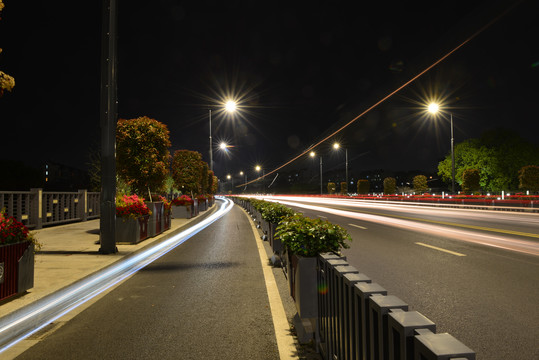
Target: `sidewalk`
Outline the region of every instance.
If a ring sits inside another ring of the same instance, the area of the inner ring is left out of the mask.
[[[16,299],[0,305],[0,318],[41,298],[57,291],[143,248],[152,246],[169,238],[174,234],[195,224],[198,220],[215,211],[215,206],[193,219],[172,219],[171,229],[153,238],[148,239],[136,245],[118,245],[118,253],[110,255],[102,255],[98,253],[99,245],[94,243],[99,239],[99,220],[95,220],[47,228],[35,232],[39,242],[43,244],[41,252],[36,255],[34,286],[28,293]],[[260,240],[261,232],[255,226],[251,218],[246,214],[244,210],[236,206],[233,212],[242,217],[247,217],[252,231],[243,231],[241,242],[250,242],[258,247],[260,252],[260,258],[256,260],[266,273],[272,273],[276,284],[284,312],[281,317],[281,323],[286,329],[288,340],[295,349],[291,355],[280,358],[319,359],[318,355],[308,346],[299,345],[290,329],[293,317],[296,312],[295,306],[288,292],[287,283],[281,269],[271,267],[269,259],[272,253],[268,243]],[[269,291],[257,290],[256,297],[267,299]],[[10,349],[1,355],[7,356],[20,354],[20,350]],[[267,307],[259,303],[260,313],[267,312]],[[212,302],[217,299],[206,299],[205,301]],[[247,268],[241,271],[250,271],[246,266],[241,266]],[[260,289],[266,288],[262,283]],[[217,347],[219,341],[215,338]],[[208,230],[216,225],[212,224]],[[252,251],[249,256],[254,257]],[[256,304],[253,311],[257,311]],[[222,319],[224,325],[226,319]],[[274,324],[276,320],[274,315]]]

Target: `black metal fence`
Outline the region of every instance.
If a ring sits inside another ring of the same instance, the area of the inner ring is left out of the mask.
[[[45,226],[77,221],[85,221],[91,219],[98,218],[100,214],[100,193],[83,190],[76,192],[43,192],[42,189],[31,189],[30,191],[16,192],[9,191],[5,192],[0,192],[0,209],[5,209],[6,214],[15,218],[29,228],[34,229],[39,229]]]
[[[317,274],[318,296],[318,337],[319,348],[324,358],[330,360],[339,360],[344,359],[361,360],[401,360],[462,359],[475,360],[475,352],[447,333],[436,334],[436,324],[417,311],[408,311],[408,305],[395,296],[387,294],[385,289],[347,263],[345,258],[332,254],[321,254],[318,258]]]

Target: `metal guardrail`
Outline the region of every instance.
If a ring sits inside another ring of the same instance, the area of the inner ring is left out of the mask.
[[[100,193],[83,190],[76,192],[43,192],[42,189],[36,188],[29,191],[15,192],[10,191],[4,192],[0,192],[0,209],[5,209],[6,214],[15,218],[29,228],[34,229],[38,229],[48,225],[54,225],[77,221],[83,221],[98,218],[100,214]]]
[[[475,352],[448,333],[435,334],[436,325],[417,311],[408,311],[408,305],[394,295],[387,295],[387,291],[346,262],[345,258],[332,254],[323,254],[318,257],[317,281],[319,290],[318,295],[318,329],[319,347],[324,359],[330,360],[353,359],[391,360],[434,359],[462,359],[475,360]]]

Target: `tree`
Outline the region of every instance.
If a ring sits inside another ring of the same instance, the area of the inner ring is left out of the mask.
[[[475,169],[467,169],[463,171],[462,182],[462,189],[465,194],[473,194],[481,189],[480,184],[480,177],[479,170]]]
[[[189,194],[192,196],[197,195],[201,193],[200,180],[202,161],[202,156],[199,152],[187,150],[178,150],[173,154],[172,165],[172,175],[177,188],[185,194]]]
[[[217,176],[213,175],[213,179],[211,188],[211,192],[212,194],[216,194],[218,190],[218,180]]]
[[[209,181],[208,177],[209,171],[209,167],[207,163],[203,161],[202,162],[200,166],[200,194],[205,194],[209,193]]]
[[[462,176],[465,169],[478,169],[480,176],[480,186],[486,191],[496,191],[518,189],[518,172],[524,165],[539,165],[539,147],[526,141],[510,130],[497,129],[484,133],[480,139],[469,139],[455,145],[455,181],[462,185]],[[444,160],[438,164],[438,173],[444,181],[451,182],[451,157],[449,153]]]
[[[336,184],[332,182],[328,182],[327,187],[329,195],[330,194],[331,194],[335,193],[336,189]]]
[[[428,189],[427,177],[424,175],[415,175],[412,182],[413,184],[414,192],[417,194],[421,194],[426,192]]]
[[[214,192],[213,191],[213,187],[214,177],[214,172],[210,170],[208,170],[207,175],[208,182],[207,189],[208,189],[207,192],[213,195],[216,193]]]
[[[394,194],[396,191],[396,179],[392,177],[386,177],[384,180],[383,184],[384,188],[384,194]]]
[[[1,71],[0,72],[0,97],[2,97],[5,90],[10,91],[10,93],[15,85],[15,79],[9,75]],[[0,0],[0,13],[1,13],[5,5],[4,5],[2,0]],[[1,54],[2,50],[0,47],[0,52]]]
[[[347,183],[345,182],[341,182],[340,185],[341,190],[341,194],[346,195],[348,192],[347,187]]]
[[[168,166],[170,153],[168,149],[171,145],[169,138],[169,133],[167,126],[154,119],[145,116],[135,119],[120,119],[117,125],[116,146],[118,175],[138,194],[144,194],[148,191],[163,192],[165,189],[165,182],[168,172]]]
[[[539,166],[530,165],[528,166],[523,166],[519,172],[519,189],[526,190],[533,192],[539,192]]]
[[[368,194],[370,189],[370,184],[369,180],[365,179],[359,179],[357,183],[357,193],[360,194]]]

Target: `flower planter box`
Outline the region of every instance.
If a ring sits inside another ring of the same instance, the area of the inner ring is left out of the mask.
[[[117,217],[116,220],[116,232],[115,230],[116,242],[118,244],[135,244],[140,242],[148,238],[149,215],[135,219],[131,218],[125,218]]]
[[[317,285],[317,274],[316,270],[317,264],[317,257],[305,257],[292,254],[288,256],[287,266],[287,271],[290,293],[295,302],[296,308],[301,319],[316,318],[318,314]]]
[[[270,243],[270,245],[274,253],[279,254],[283,251],[283,248],[281,240],[277,238],[276,240],[275,236],[276,228],[278,224],[270,222],[268,224],[268,239]]]
[[[171,221],[172,213],[170,210],[167,215],[167,213],[165,213],[163,219],[164,217],[164,231],[166,231],[170,229],[171,227]]]
[[[183,206],[185,205],[176,206],[172,205],[171,208],[171,212],[172,218],[179,219],[189,219],[194,216],[193,213],[193,206]]]
[[[145,202],[151,212],[149,219],[148,226],[148,237],[153,237],[163,232],[164,230],[164,206],[163,202]]]
[[[198,211],[206,211],[208,208],[208,200],[198,200]]]
[[[0,245],[0,301],[23,293],[34,286],[34,247],[33,243],[28,241],[12,244]]]

